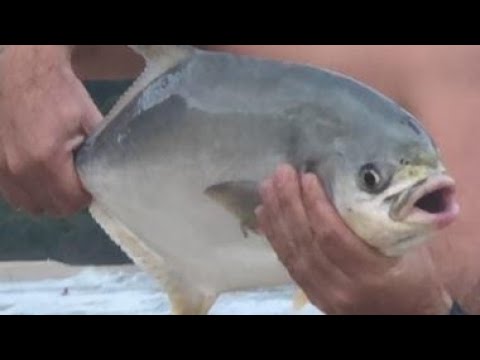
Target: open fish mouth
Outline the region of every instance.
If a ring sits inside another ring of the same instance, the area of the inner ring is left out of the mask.
[[[423,180],[398,195],[392,206],[390,213],[391,218],[398,222],[431,225],[438,229],[444,228],[452,223],[458,216],[460,209],[455,197],[455,183],[453,179],[445,175],[436,175]]]

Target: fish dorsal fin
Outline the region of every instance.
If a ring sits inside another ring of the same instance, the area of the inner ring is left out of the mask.
[[[193,52],[195,48],[189,45],[129,45],[127,46],[140,55],[146,60],[147,68],[149,64],[168,63],[169,61],[183,58]]]
[[[196,50],[194,47],[187,45],[126,45],[145,59],[145,68],[141,75],[137,78],[124,94],[120,96],[116,103],[105,117],[104,121],[99,127],[96,132],[101,132],[106,126],[113,119],[147,86],[156,78],[174,67],[182,61],[192,56]]]

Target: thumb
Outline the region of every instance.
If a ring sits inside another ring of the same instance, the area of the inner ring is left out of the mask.
[[[103,116],[92,100],[89,97],[84,107],[85,107],[81,121],[82,128],[88,136],[89,135],[94,132],[94,131],[103,120]]]
[[[80,121],[82,129],[86,135],[90,135],[97,127],[103,120],[103,116],[91,97],[84,85],[78,79],[78,88],[80,92],[79,99],[82,99],[82,115]]]

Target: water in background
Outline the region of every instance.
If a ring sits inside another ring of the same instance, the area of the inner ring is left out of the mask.
[[[159,290],[154,280],[144,273],[139,271],[104,271],[94,267],[86,269],[77,275],[63,279],[34,281],[30,282],[0,282],[0,315],[170,315],[170,307],[167,295]],[[295,288],[291,287],[280,287],[282,288],[224,294],[218,300],[210,311],[210,315],[322,315],[312,304],[300,310],[294,310],[292,300]]]

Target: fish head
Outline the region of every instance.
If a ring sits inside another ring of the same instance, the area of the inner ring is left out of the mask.
[[[433,168],[423,165],[407,165],[395,167],[392,163],[368,162],[360,167],[357,172],[355,182],[352,187],[345,187],[335,195],[337,208],[350,228],[368,243],[387,255],[392,256],[401,255],[414,246],[422,243],[435,233],[453,223],[459,213],[459,206],[455,199],[455,181],[441,167]]]
[[[452,224],[458,216],[460,208],[455,195],[455,180],[443,164],[439,150],[429,135],[411,115],[409,126],[398,126],[392,121],[384,129],[359,128],[346,135],[331,140],[335,143],[333,155],[320,167],[319,175],[337,210],[344,221],[358,236],[387,256],[401,256],[412,248],[423,243],[439,231]],[[415,132],[408,130],[413,125],[417,127]]]

